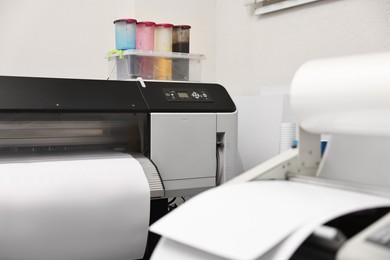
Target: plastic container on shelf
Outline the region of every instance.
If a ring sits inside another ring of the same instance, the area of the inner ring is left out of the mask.
[[[136,49],[138,50],[149,51],[153,51],[154,49],[154,39],[155,23],[150,21],[139,21],[141,22],[137,22],[136,29]]]
[[[158,70],[163,71],[157,66],[161,66],[161,62],[155,62],[163,59],[170,60],[174,59],[177,60],[181,60],[184,62],[188,62],[189,66],[189,70],[188,77],[184,78],[176,78],[175,81],[187,81],[200,82],[202,74],[202,65],[206,55],[198,54],[192,54],[168,52],[147,51],[133,50],[125,50],[121,54],[117,52],[107,55],[109,79],[118,80],[125,80],[134,79],[141,76],[143,79],[162,80],[159,76],[154,74],[152,70],[150,74],[145,76],[141,74],[143,65],[138,62],[143,59],[138,58],[152,58],[154,62],[154,67]],[[167,64],[163,64],[164,67]]]
[[[155,23],[148,21],[137,22],[136,33],[136,49],[142,51],[154,51],[154,37]],[[147,79],[153,79],[154,62],[153,57],[147,57],[141,56],[137,58],[137,64],[139,64],[139,73],[142,78]]]
[[[172,51],[175,52],[186,53],[190,53],[190,30],[191,26],[189,25],[175,25],[173,28],[173,32],[172,43],[173,41],[172,47]]]
[[[136,47],[136,24],[137,20],[133,19],[119,19],[114,21],[115,27],[115,37],[116,49],[118,50],[135,49]]]
[[[176,25],[173,27],[172,40],[172,51],[182,53],[190,53],[190,31],[191,25]],[[187,60],[179,59],[172,59],[172,79],[174,80],[181,79],[188,80],[189,74],[189,63]]]
[[[156,24],[155,28],[154,41],[154,50],[158,52],[172,52],[172,34],[173,24],[163,23],[165,24]],[[154,78],[161,80],[172,80],[172,59],[169,57],[156,57],[154,61],[155,66],[154,67]]]

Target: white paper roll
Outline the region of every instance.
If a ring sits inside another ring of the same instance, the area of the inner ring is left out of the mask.
[[[150,202],[150,193],[148,184],[142,168],[136,160],[128,155],[106,154],[97,158],[72,158],[65,157],[40,161],[30,160],[0,164],[0,259],[37,260],[108,260],[116,260],[142,258],[145,250],[149,220]]]
[[[310,61],[303,65],[294,76],[291,91],[291,104],[297,120],[302,128],[310,132],[332,134],[338,133],[347,134],[380,135],[390,135],[390,94],[390,52],[370,54]]]

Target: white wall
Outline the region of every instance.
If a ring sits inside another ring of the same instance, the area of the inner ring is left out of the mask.
[[[97,0],[0,0],[0,75],[13,75],[59,77],[80,78],[95,78],[102,79],[107,78],[107,65],[104,57],[106,52],[115,48],[114,37],[114,28],[113,21],[119,17],[132,17],[135,11],[133,1],[125,0],[115,0],[111,1]]]
[[[97,78],[106,78],[107,74],[104,56],[107,51],[114,48],[114,29],[112,21],[120,17],[133,17],[139,20],[149,20],[192,25],[191,34],[191,52],[206,54],[207,58],[204,64],[204,80],[209,81],[219,81],[235,96],[258,95],[262,87],[288,86],[295,71],[304,61],[314,58],[386,50],[390,48],[390,0],[325,0],[261,16],[253,16],[252,9],[244,6],[242,0],[114,0],[109,2],[101,0],[1,0],[0,5],[0,74]]]
[[[293,75],[299,66],[307,60],[324,57],[344,55],[377,51],[390,50],[390,0],[324,0],[272,13],[262,16],[252,16],[253,10],[244,6],[241,0],[217,0],[217,46],[217,80],[227,87],[233,95],[258,95],[262,87],[286,86],[290,84]]]

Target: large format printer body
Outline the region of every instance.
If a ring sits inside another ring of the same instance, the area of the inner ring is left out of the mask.
[[[150,221],[152,222],[167,213],[167,198],[192,196],[233,178],[237,173],[236,165],[237,149],[237,114],[235,106],[225,89],[217,84],[178,82],[140,81],[118,81],[17,77],[1,76],[0,84],[0,163],[6,163],[16,158],[21,163],[25,154],[35,154],[41,161],[58,153],[67,153],[77,158],[78,154],[93,153],[99,151],[112,151],[129,154],[139,160],[144,169],[149,183],[151,200]],[[35,259],[32,254],[30,259]]]
[[[174,212],[155,223],[150,230],[162,236],[151,259],[208,259],[212,260],[233,259],[253,260],[258,259],[338,259],[342,260],[373,259],[390,259],[390,177],[388,164],[390,157],[390,72],[390,53],[369,54],[309,61],[300,68],[293,79],[290,96],[291,104],[298,127],[298,148],[286,151],[240,175],[224,185],[202,193]],[[322,155],[321,142],[324,138],[327,142],[325,151]]]

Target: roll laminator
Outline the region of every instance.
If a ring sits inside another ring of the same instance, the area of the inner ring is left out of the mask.
[[[77,157],[81,152],[114,151],[132,154],[142,164],[149,183],[152,201],[151,218],[152,223],[167,212],[167,198],[182,196],[191,196],[229,180],[237,174],[236,164],[237,138],[237,113],[234,103],[224,88],[217,84],[179,82],[137,81],[116,81],[43,78],[0,76],[0,162],[6,162],[15,155],[32,154],[49,156],[58,152],[72,154]]]
[[[294,76],[290,95],[291,105],[297,122],[299,139],[298,148],[286,151],[238,176],[222,186],[198,195],[181,208],[151,226],[150,230],[163,236],[151,259],[179,259],[185,256],[189,259],[341,259],[390,259],[390,176],[388,169],[390,138],[390,73],[390,52],[310,61],[303,65]],[[242,201],[239,206],[241,213],[234,213],[234,218],[225,215],[231,206],[229,202],[218,205],[218,211],[213,211],[211,203],[222,194],[237,201]],[[279,230],[284,224],[295,217],[296,225],[290,231]],[[328,140],[325,154],[321,155],[321,138],[325,136]],[[292,188],[289,194],[270,189],[273,187]],[[199,204],[211,211],[197,215]],[[187,228],[179,218],[185,218],[195,229]],[[212,229],[208,223],[210,218],[222,220],[215,223]],[[314,223],[314,233],[306,228]],[[351,201],[343,204],[336,210],[342,200]],[[323,208],[328,207],[328,211],[317,214]],[[255,189],[268,189],[268,194]],[[253,189],[250,198],[246,189]],[[281,236],[274,238],[276,232],[282,232]],[[321,206],[321,200],[329,204]],[[366,198],[378,202],[367,202]],[[281,207],[290,208],[285,212]],[[196,216],[191,219],[189,212]],[[261,204],[267,209],[262,211]],[[212,237],[212,242],[205,238]],[[222,217],[219,212],[226,213]],[[332,194],[337,194],[332,200]],[[297,210],[302,210],[301,216]]]

